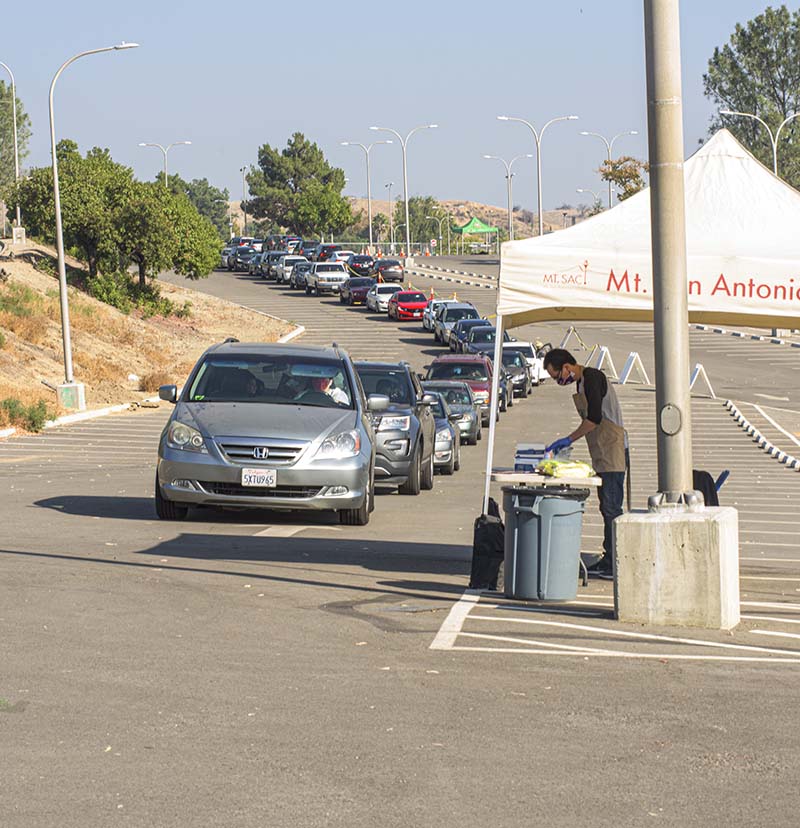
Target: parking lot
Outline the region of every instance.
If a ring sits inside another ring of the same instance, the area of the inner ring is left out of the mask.
[[[661,819],[672,825],[761,824],[768,799],[771,825],[794,825],[798,799],[798,734],[792,713],[800,664],[800,546],[795,529],[800,477],[758,448],[719,401],[698,396],[694,402],[695,464],[714,473],[731,469],[721,500],[740,509],[743,625],[732,634],[632,629],[611,620],[611,585],[591,580],[575,604],[555,607],[508,601],[499,595],[465,593],[474,519],[480,509],[486,442],[464,449],[462,470],[414,498],[383,492],[368,527],[341,526],[329,516],[203,510],[181,525],[157,521],[152,500],[156,445],[169,408],[136,411],[0,443],[5,525],[0,601],[3,723],[9,761],[2,792],[13,825],[82,825],[116,821],[157,825],[217,824],[336,825],[521,824],[539,807],[565,827],[592,809],[621,826]],[[304,325],[304,344],[341,343],[355,359],[406,360],[418,371],[444,350],[421,327],[285,289],[243,274],[217,273],[197,288]],[[694,359],[705,365],[718,396],[795,408],[797,350],[700,331],[691,333]],[[546,383],[499,420],[497,464],[509,464],[516,441],[549,440],[566,431],[574,416],[565,391]],[[640,509],[656,485],[653,391],[628,385],[618,389],[632,443],[634,506]],[[607,344],[616,362],[635,349],[652,371],[646,326],[577,326],[586,345]],[[475,302],[482,313],[492,314],[492,290],[413,274],[414,287]],[[584,526],[584,549],[598,549],[602,522],[590,502]],[[564,326],[546,325],[513,333],[559,343]],[[778,378],[761,356],[780,362]]]

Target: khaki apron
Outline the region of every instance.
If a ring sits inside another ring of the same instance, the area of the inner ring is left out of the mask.
[[[593,467],[597,473],[626,471],[625,452],[625,429],[604,418],[593,430],[586,434],[586,438]],[[585,394],[581,392],[573,395],[573,401],[579,416],[583,419],[587,419],[588,411],[588,403]]]

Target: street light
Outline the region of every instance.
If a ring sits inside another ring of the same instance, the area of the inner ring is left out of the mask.
[[[527,154],[516,156],[511,162],[507,162],[502,157],[484,154],[483,159],[498,160],[504,165],[506,170],[508,210],[508,224],[509,240],[514,240],[513,221],[513,208],[512,185],[513,174],[512,169],[515,162],[523,158],[532,158],[533,154]]]
[[[4,68],[8,73],[11,80],[11,96],[12,112],[13,134],[14,151],[15,173],[15,181],[18,185],[20,176],[17,123],[16,98],[16,92],[15,79],[12,71],[8,65],[0,61],[0,67]],[[19,228],[21,225],[21,220],[19,199],[17,196],[16,213],[16,223]]]
[[[242,166],[239,170],[242,174],[242,191],[243,195],[242,198],[243,222],[244,220],[242,235],[247,236],[247,220],[246,197],[246,166]]]
[[[373,247],[372,205],[371,202],[371,185],[370,162],[370,153],[373,147],[378,144],[393,144],[391,140],[377,141],[372,143],[367,146],[362,143],[346,141],[340,142],[341,146],[355,146],[359,147],[365,152],[366,160],[367,190],[368,212],[369,234],[369,239],[370,251]]]
[[[600,133],[585,131],[581,131],[581,136],[589,136],[596,137],[603,141],[607,149],[607,161],[610,163],[612,159],[612,150],[614,142],[619,138],[629,135],[638,135],[638,131],[634,130],[628,130],[615,135],[610,141]],[[608,207],[612,208],[613,198],[612,183],[610,179],[608,182]]]
[[[601,200],[597,192],[590,189],[584,188],[576,188],[576,192],[581,194],[588,193],[592,195],[594,199],[595,203]]]
[[[578,120],[578,115],[559,116],[550,120],[537,132],[536,128],[528,121],[520,118],[501,115],[497,116],[497,120],[518,122],[527,126],[530,130],[534,137],[536,146],[537,168],[537,193],[538,215],[538,236],[543,235],[542,192],[542,181],[541,142],[545,131],[550,125],[558,121],[571,120]]]
[[[136,48],[139,44],[123,42],[117,45],[84,51],[74,56],[61,65],[52,80],[49,91],[49,113],[55,213],[61,319],[64,354],[65,384],[72,384],[74,380],[72,360],[68,302],[61,211],[54,114],[54,92],[57,81],[64,70],[75,61],[83,57],[104,52]]]
[[[448,255],[450,255],[450,215],[446,213],[445,216],[439,217],[429,215],[424,217],[427,220],[432,220],[438,222],[439,234],[438,236],[440,253],[441,256],[442,238],[442,222],[446,219],[448,219]]]
[[[746,117],[756,120],[764,126],[769,134],[773,152],[773,170],[775,175],[778,176],[778,168],[777,147],[780,134],[784,126],[796,117],[800,116],[800,112],[795,112],[784,119],[774,134],[768,124],[758,116],[754,114],[728,110],[721,110],[719,114],[726,115],[732,115]]]
[[[403,188],[405,208],[406,248],[406,256],[411,256],[410,224],[408,200],[407,152],[407,143],[413,134],[424,129],[433,129],[438,128],[438,124],[429,124],[416,127],[409,132],[404,139],[395,129],[376,126],[371,126],[369,130],[388,132],[396,136],[400,142],[402,150],[403,172]]]
[[[391,253],[394,253],[394,237],[393,214],[392,189],[394,185],[394,182],[389,182],[383,186],[388,189],[389,209],[390,237],[391,249]]]
[[[151,147],[160,149],[163,154],[164,160],[164,184],[167,188],[168,176],[168,153],[171,148],[175,146],[187,145],[191,145],[192,141],[176,141],[166,146],[166,147],[158,143],[146,142],[140,142],[137,146],[144,147]]]

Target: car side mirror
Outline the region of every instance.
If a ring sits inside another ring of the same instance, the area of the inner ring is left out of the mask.
[[[460,419],[461,415],[455,413],[451,413],[448,417],[449,422],[454,423],[456,422]]]
[[[390,404],[390,399],[388,396],[379,394],[371,394],[367,400],[367,411],[375,413],[387,410]]]
[[[177,400],[177,385],[163,385],[159,387],[158,392],[159,399],[175,404]]]
[[[429,406],[434,405],[437,401],[437,396],[430,394],[424,394],[422,397],[421,402],[423,405],[427,405]]]

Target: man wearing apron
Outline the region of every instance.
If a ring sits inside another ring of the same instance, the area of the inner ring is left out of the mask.
[[[582,437],[586,438],[593,467],[603,485],[598,489],[599,509],[604,521],[603,558],[589,571],[606,578],[613,578],[613,521],[622,514],[626,463],[626,438],[621,409],[615,392],[602,371],[577,364],[572,354],[564,349],[554,349],[545,354],[544,365],[549,374],[561,386],[575,385],[573,401],[582,422],[569,436],[560,438],[546,448],[556,454]]]

